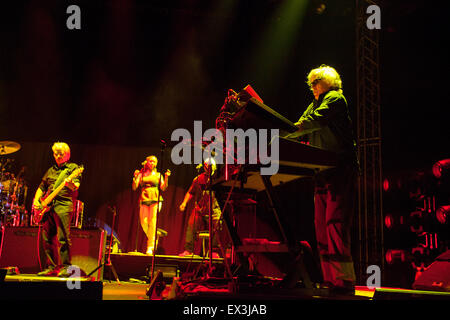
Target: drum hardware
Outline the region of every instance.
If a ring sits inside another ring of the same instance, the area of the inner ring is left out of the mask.
[[[12,141],[0,141],[0,155],[4,155],[13,153],[19,150],[20,150],[21,146],[19,143]]]
[[[11,172],[11,163],[15,161],[13,159],[1,157],[1,156],[14,153],[21,149],[21,147],[19,143],[12,141],[0,141],[0,224],[8,226],[29,226],[29,213],[26,209],[25,206],[27,194],[27,186],[22,176],[26,168],[23,166],[17,176]]]

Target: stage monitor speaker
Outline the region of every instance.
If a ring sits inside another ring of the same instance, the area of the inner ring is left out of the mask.
[[[4,226],[2,229],[2,237],[0,249],[0,268],[11,267],[17,267],[21,273],[38,273],[45,264],[45,255],[42,246],[38,249],[38,227],[20,227]],[[75,228],[71,228],[71,238],[72,244],[71,248],[72,264],[79,266],[87,275],[104,262],[106,246],[106,232],[101,229],[96,229],[82,230]],[[99,268],[97,272],[93,274],[94,281],[103,281],[103,268]]]
[[[2,226],[2,234],[0,250],[0,267],[4,268],[9,267],[18,267],[21,273],[36,273],[40,271],[40,262],[45,264],[45,255],[42,247],[38,249],[38,237],[39,227],[22,227]]]
[[[424,271],[417,278],[413,284],[413,288],[417,290],[422,290],[441,291],[450,292],[450,250],[449,250],[437,257],[435,261]]]
[[[99,269],[95,273],[91,275],[95,281],[102,281],[104,268],[99,266],[105,262],[106,239],[107,233],[102,229],[75,229],[71,228],[71,239],[72,243],[71,252],[71,264],[79,267],[87,274],[89,274],[97,268]]]

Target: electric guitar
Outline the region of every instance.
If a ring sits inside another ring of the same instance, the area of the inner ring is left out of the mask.
[[[66,182],[71,180],[77,177],[84,171],[84,167],[81,166],[74,170],[73,170],[69,177],[68,177],[53,190],[50,194],[46,194],[39,199],[40,205],[39,207],[33,207],[33,217],[35,223],[40,223],[45,215],[51,208],[49,205],[53,200],[61,191],[64,187]]]

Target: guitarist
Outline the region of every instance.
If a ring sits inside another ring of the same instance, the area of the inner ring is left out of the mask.
[[[70,156],[70,148],[65,142],[55,142],[52,147],[53,154],[56,164],[47,170],[36,192],[33,203],[33,210],[42,210],[41,200],[48,194],[61,184],[66,184],[48,206],[51,209],[45,213],[41,220],[42,230],[41,234],[46,257],[47,270],[46,269],[37,274],[43,276],[51,276],[66,277],[70,276],[68,269],[71,263],[70,248],[70,224],[78,194],[81,178],[79,175],[71,180],[67,179],[73,170],[78,168],[77,164],[69,162]]]

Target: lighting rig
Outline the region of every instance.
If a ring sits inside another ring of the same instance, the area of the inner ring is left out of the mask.
[[[402,271],[394,266],[407,266],[413,277],[417,278],[440,254],[450,249],[450,158],[436,162],[429,170],[424,170],[394,174],[383,180],[384,201],[385,253],[386,261],[391,270]]]

